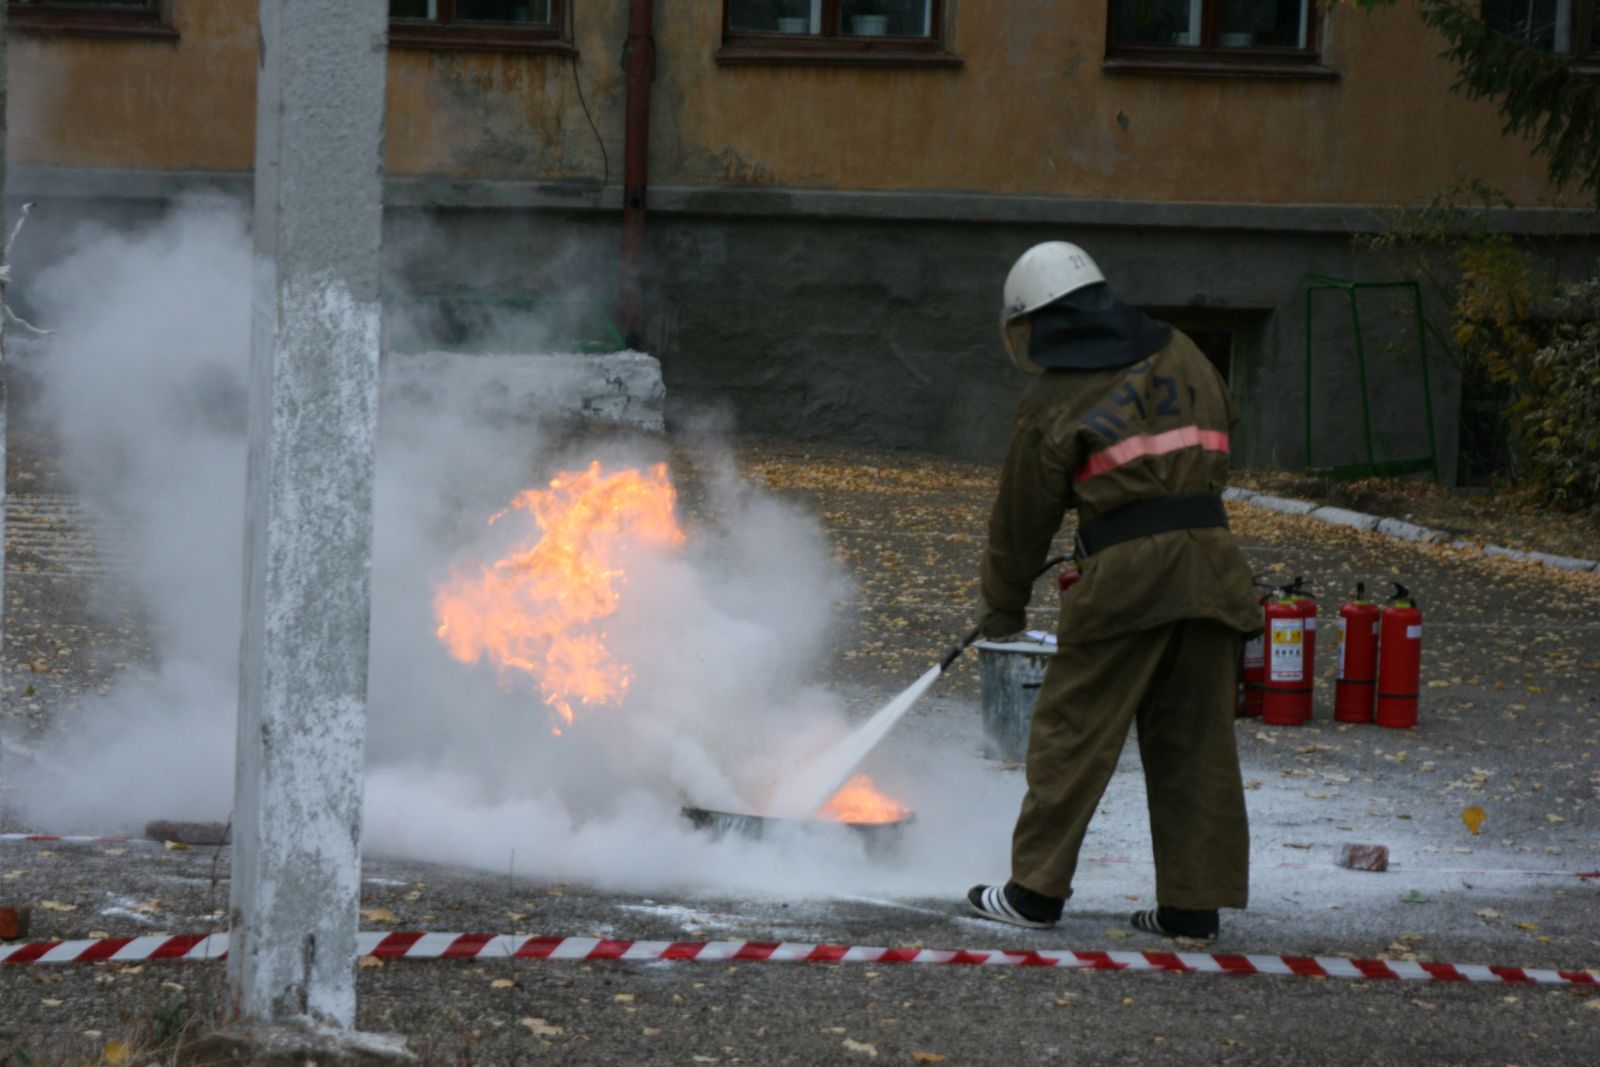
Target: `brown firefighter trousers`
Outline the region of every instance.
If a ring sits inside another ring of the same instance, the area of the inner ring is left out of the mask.
[[[1137,722],[1155,858],[1157,902],[1174,908],[1245,908],[1248,891],[1248,830],[1234,731],[1237,667],[1241,637],[1232,629],[1211,620],[1184,620],[1101,641],[1063,645],[1047,669],[1033,717],[1026,766],[1028,790],[1013,835],[1012,879],[1029,890],[1052,897],[1069,897],[1084,835],[1117,763],[1131,723]]]

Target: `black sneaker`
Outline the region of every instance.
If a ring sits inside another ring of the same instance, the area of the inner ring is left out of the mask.
[[[1219,918],[1217,909],[1182,909],[1162,905],[1133,913],[1129,921],[1136,929],[1168,937],[1182,937],[1204,941],[1216,940],[1219,930]]]
[[[1064,899],[1048,897],[1033,892],[1013,882],[1003,885],[980,885],[972,887],[967,894],[967,901],[971,909],[981,917],[1025,928],[1040,929],[1054,928],[1060,916],[1064,903]]]

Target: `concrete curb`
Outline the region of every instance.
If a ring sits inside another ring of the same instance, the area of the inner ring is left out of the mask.
[[[1246,504],[1276,513],[1306,517],[1317,521],[1375,533],[1390,538],[1428,544],[1444,543],[1450,536],[1446,533],[1396,518],[1377,516],[1300,499],[1279,497],[1240,487],[1229,486],[1222,494],[1224,500]],[[1600,561],[1535,551],[1528,551],[1462,539],[1448,541],[1448,547],[1455,550],[1479,552],[1489,556],[1531,563],[1568,572],[1600,574]]]

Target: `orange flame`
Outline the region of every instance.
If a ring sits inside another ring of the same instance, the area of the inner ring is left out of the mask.
[[[472,664],[486,658],[502,670],[521,671],[533,677],[556,720],[551,731],[558,736],[574,721],[574,705],[620,704],[631,681],[631,668],[614,657],[606,647],[602,621],[614,613],[627,577],[622,565],[627,551],[636,546],[673,547],[685,540],[674,513],[675,492],[663,463],[644,472],[629,469],[606,475],[597,461],[581,472],[565,472],[552,479],[547,490],[526,490],[490,520],[491,525],[516,510],[531,515],[542,535],[473,575],[458,573],[436,589],[434,604],[438,636],[457,660]]]
[[[842,822],[866,824],[887,823],[901,820],[909,814],[909,809],[877,790],[867,774],[859,774],[846,783],[822,809],[822,814]]]

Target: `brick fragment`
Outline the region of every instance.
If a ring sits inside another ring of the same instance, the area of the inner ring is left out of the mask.
[[[26,907],[18,908],[0,905],[0,940],[19,940],[27,937],[32,909]]]
[[[1378,872],[1385,872],[1388,866],[1389,852],[1387,846],[1362,844],[1346,844],[1343,848],[1337,864],[1348,869]]]

